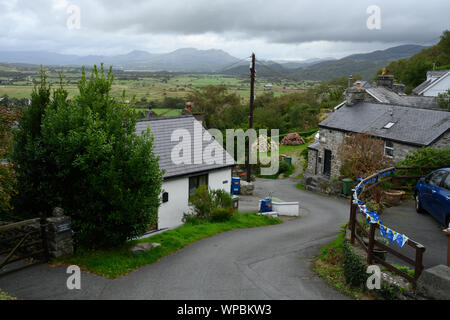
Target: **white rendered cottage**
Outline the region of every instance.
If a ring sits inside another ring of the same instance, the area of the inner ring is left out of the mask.
[[[172,228],[182,224],[183,213],[189,212],[189,196],[193,194],[195,188],[202,184],[207,184],[210,189],[222,189],[230,193],[231,185],[231,170],[235,163],[233,159],[215,140],[207,141],[201,140],[211,136],[204,128],[191,114],[185,116],[153,118],[139,121],[136,126],[136,133],[140,135],[149,128],[154,138],[153,149],[155,155],[159,157],[160,168],[165,170],[164,175],[162,201],[158,214],[158,229]],[[173,132],[178,129],[190,134],[191,139],[189,146],[192,161],[188,163],[175,164],[172,158],[172,153],[175,148],[180,145],[180,140],[173,141]],[[219,150],[223,152],[223,163],[214,163],[213,159],[207,152],[203,152],[207,146],[213,144]]]

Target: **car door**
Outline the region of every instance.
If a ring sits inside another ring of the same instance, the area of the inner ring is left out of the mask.
[[[440,187],[442,183],[444,178],[446,177],[448,173],[442,169],[431,174],[428,179],[425,180],[426,185],[424,189],[424,193],[423,197],[425,201],[424,206],[427,211],[431,214],[438,220],[442,223],[442,217],[439,213],[438,207],[436,204],[438,194],[441,188]]]
[[[435,211],[437,216],[439,216],[438,220],[444,225],[448,228],[447,221],[447,215],[450,215],[450,175],[448,172],[438,189],[437,192],[433,194],[433,211]]]

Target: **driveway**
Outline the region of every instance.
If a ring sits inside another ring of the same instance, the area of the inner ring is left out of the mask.
[[[338,226],[348,221],[348,201],[331,198],[296,189],[296,181],[292,179],[276,180],[257,179],[255,197],[242,198],[240,210],[256,211],[258,200],[273,190],[273,196],[288,201],[300,201],[301,217],[278,225],[268,227],[230,231],[195,243],[151,265],[146,266],[118,279],[111,280],[87,273],[82,274],[81,282],[82,290],[70,291],[66,289],[66,278],[65,267],[50,267],[46,265],[36,265],[0,278],[0,288],[14,296],[24,299],[347,299],[327,285],[310,270],[310,260],[317,255],[320,247],[336,237]]]
[[[399,206],[389,208],[384,211],[381,218],[387,226],[401,233],[405,234],[410,238],[422,244],[426,249],[423,259],[424,268],[432,267],[441,264],[446,265],[447,249],[447,236],[442,233],[443,226],[429,214],[416,214],[414,200],[403,201]],[[396,250],[401,250],[401,252],[414,260],[415,256],[415,250],[406,245],[401,249],[395,245],[390,245]],[[406,265],[403,261],[391,258],[396,263]]]

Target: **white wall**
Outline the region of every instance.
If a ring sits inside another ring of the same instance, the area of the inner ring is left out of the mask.
[[[224,168],[226,169],[222,169],[210,172],[208,178],[209,188],[214,190],[218,189],[222,189],[228,192],[230,192],[231,188],[231,168]],[[227,181],[224,185],[223,181],[224,182]]]
[[[162,189],[169,194],[169,201],[161,204],[158,214],[158,225],[159,229],[176,227],[182,224],[183,213],[190,211],[188,202],[189,194],[189,176],[183,176],[183,177],[165,180],[163,183]],[[214,171],[208,173],[208,183],[210,189],[222,189],[230,193],[231,183],[231,167]],[[227,181],[225,184],[222,182]]]
[[[165,192],[169,192],[168,193],[169,198],[167,203],[162,203],[159,209],[158,216],[158,229],[168,228],[172,228],[181,225],[182,221],[183,213],[189,211],[188,205],[189,181],[189,177],[180,177],[182,178],[177,178],[165,180],[162,187]]]
[[[437,97],[439,93],[443,93],[447,92],[448,89],[450,89],[450,75],[447,75],[446,77],[427,90],[422,94],[425,96],[430,96]]]

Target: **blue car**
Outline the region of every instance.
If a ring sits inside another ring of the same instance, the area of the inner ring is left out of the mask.
[[[435,171],[420,179],[415,188],[415,199],[416,211],[419,213],[428,212],[436,219],[446,227],[448,228],[450,224],[450,168],[443,168]]]

